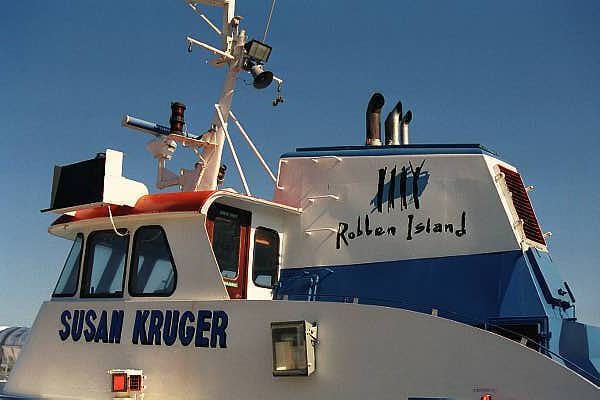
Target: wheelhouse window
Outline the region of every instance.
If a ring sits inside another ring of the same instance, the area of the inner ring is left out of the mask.
[[[217,264],[223,278],[223,282],[231,299],[239,299],[246,298],[249,242],[251,213],[245,210],[221,204],[217,203],[211,205],[207,214],[206,227]]]
[[[134,237],[131,268],[130,270],[129,291],[132,296],[169,296],[174,292],[176,283],[176,271],[171,251],[164,230],[159,226],[146,226],[138,229]]]
[[[212,244],[213,250],[223,277],[233,279],[237,278],[240,255],[242,219],[244,216],[235,210],[221,206],[210,216],[214,218],[212,237]]]
[[[74,296],[77,291],[83,244],[83,234],[77,234],[63,268],[57,284],[53,293],[53,297],[67,297]]]
[[[124,275],[129,239],[129,235],[123,236],[118,235],[112,230],[105,231],[97,231],[90,234],[87,241],[87,250],[85,260],[85,268],[84,279],[82,285],[82,297],[120,297],[123,295]]]
[[[254,250],[252,274],[253,282],[258,286],[268,288],[273,288],[277,280],[279,263],[279,236],[277,232],[267,228],[259,227],[255,229],[254,244]]]

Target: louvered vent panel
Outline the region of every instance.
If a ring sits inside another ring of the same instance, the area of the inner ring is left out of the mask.
[[[501,166],[499,166],[500,171],[504,174],[507,186],[512,195],[512,201],[518,216],[524,222],[523,226],[526,238],[535,242],[546,245],[544,237],[536,217],[528,195],[521,177],[519,173],[513,171]]]
[[[141,391],[142,387],[142,376],[138,375],[130,375],[129,378],[129,390],[132,391]]]

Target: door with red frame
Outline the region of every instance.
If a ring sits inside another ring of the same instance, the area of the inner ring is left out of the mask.
[[[206,227],[219,268],[225,285],[231,299],[246,299],[249,242],[251,213],[240,209],[219,204],[213,204],[208,211]]]

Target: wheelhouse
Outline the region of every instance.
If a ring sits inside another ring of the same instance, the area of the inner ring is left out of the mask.
[[[79,210],[72,215],[62,215],[50,228],[50,233],[73,241],[53,295],[53,300],[72,300],[78,298],[110,299],[159,297],[177,299],[272,299],[282,261],[286,219],[300,213],[294,208],[225,191],[216,192],[176,193],[142,196],[134,207],[108,205]]]

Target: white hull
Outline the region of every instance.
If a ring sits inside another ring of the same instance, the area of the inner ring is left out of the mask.
[[[571,398],[580,400],[600,398],[600,389],[565,367],[524,346],[489,332],[441,318],[400,309],[339,303],[277,301],[157,301],[151,302],[129,301],[46,302],[39,313],[30,338],[5,388],[6,392],[53,398],[111,399],[109,369],[142,369],[147,377],[145,400],[170,398],[187,399],[376,399],[443,398],[479,400],[483,393],[492,393],[495,400],[541,399],[545,400]],[[226,348],[195,347],[193,342],[185,348],[178,339],[172,346],[131,344],[136,310],[191,310],[224,310],[229,317]],[[316,349],[316,372],[308,377],[272,377],[271,321],[303,320],[318,322],[320,342]],[[117,310],[125,311],[120,343],[73,342],[71,337],[62,342],[58,334],[62,327],[60,316],[63,311],[76,309]]]

